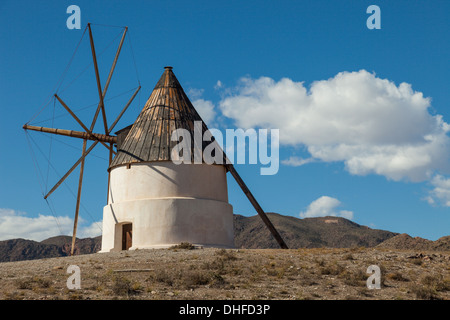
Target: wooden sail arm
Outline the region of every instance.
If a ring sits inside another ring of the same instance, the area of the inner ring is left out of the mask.
[[[61,98],[56,94],[54,96],[69,113],[80,125],[88,134],[92,135],[92,128],[93,128],[95,124],[95,119],[93,122],[91,126],[91,129],[88,129],[83,123],[73,112]],[[108,145],[104,143],[104,142],[97,139],[93,139],[96,141],[98,141],[108,149],[111,151],[113,149],[110,149]],[[104,133],[107,135],[110,133],[108,132]]]
[[[106,134],[108,133],[108,129],[106,115],[104,103],[104,96],[102,91],[100,78],[97,61],[95,49],[93,39],[90,23],[88,23],[89,34],[91,49],[93,60],[96,78],[98,92],[100,101],[99,104],[102,114],[105,133]],[[113,68],[115,65],[114,63]],[[106,94],[106,90],[105,91]]]
[[[78,138],[82,139],[86,139],[96,141],[110,143],[117,143],[117,137],[113,136],[95,133],[90,133],[72,130],[59,129],[55,128],[51,128],[35,126],[24,124],[23,129],[55,134]]]

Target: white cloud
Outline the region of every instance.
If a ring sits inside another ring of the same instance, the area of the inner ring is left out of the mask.
[[[214,123],[216,116],[215,106],[211,101],[202,99],[202,94],[203,96],[204,89],[191,88],[189,91],[189,96],[192,103],[194,107],[201,117],[205,123],[209,126]]]
[[[304,158],[293,156],[292,156],[287,159],[281,161],[282,164],[295,167],[304,165],[316,161],[312,158]]]
[[[28,217],[26,213],[16,211],[12,209],[0,208],[0,240],[4,240],[20,238],[39,241],[62,234],[71,236],[73,228],[73,219],[66,216],[60,216],[56,219],[52,215],[48,216],[40,214],[36,217]],[[87,226],[83,226],[84,221],[80,216],[79,223],[79,227],[77,237],[92,237],[100,235],[101,231],[98,227],[98,223]]]
[[[192,100],[198,99],[203,95],[204,89],[190,88],[188,92],[188,95],[191,101]]]
[[[322,196],[310,203],[305,212],[300,212],[300,217],[303,218],[318,217],[333,216],[337,216],[342,217],[348,219],[353,219],[353,212],[346,210],[337,210],[341,206],[341,202],[338,199],[327,196]]]
[[[102,234],[102,221],[97,221],[99,222],[94,222],[90,225],[82,226],[77,232],[77,237],[80,238],[91,238],[96,237]],[[71,232],[70,235],[72,234]]]
[[[215,109],[214,108],[214,104],[210,101],[202,99],[198,99],[194,101],[192,101],[192,103],[204,122],[206,123],[209,128],[214,122],[216,115]]]
[[[214,89],[219,89],[223,87],[223,84],[219,79],[214,87]]]
[[[426,199],[430,204],[434,204],[439,203],[447,207],[450,207],[450,178],[446,178],[441,175],[435,175],[431,181],[431,185],[435,188],[429,191],[429,195]]]
[[[235,120],[237,125],[243,128],[252,128],[259,127],[280,129],[280,144],[295,146],[300,145],[306,146],[312,158],[325,162],[342,161],[349,172],[355,175],[379,174],[393,180],[424,181],[430,179],[435,172],[450,173],[450,140],[447,134],[450,128],[440,115],[429,114],[430,99],[424,97],[422,93],[413,91],[410,84],[404,83],[397,85],[391,81],[379,78],[364,70],[356,72],[341,72],[331,79],[313,82],[309,90],[300,82],[295,82],[286,78],[276,81],[265,76],[258,79],[242,78],[232,94],[228,94],[219,104],[220,109],[224,115]],[[283,160],[286,165],[303,165],[307,159],[294,159]]]

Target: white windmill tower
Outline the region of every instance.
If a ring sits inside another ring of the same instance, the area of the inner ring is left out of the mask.
[[[170,67],[166,67],[164,72],[134,124],[118,132],[117,154],[109,167],[110,172],[109,203],[104,207],[103,224],[102,251],[166,247],[183,242],[187,242],[198,245],[220,247],[234,247],[233,207],[228,203],[226,167],[222,165],[196,164],[174,164],[171,151],[177,142],[170,139],[175,128],[188,130],[194,138],[194,121],[202,121],[180,85]],[[196,146],[192,145],[192,156]],[[208,130],[204,124],[203,131]]]

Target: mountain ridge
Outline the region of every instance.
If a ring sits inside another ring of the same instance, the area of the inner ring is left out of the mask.
[[[302,219],[271,212],[267,215],[290,249],[303,248],[325,248],[374,247],[396,249],[429,250],[450,250],[450,236],[443,237],[436,241],[429,240],[384,230],[373,229],[344,218],[331,216],[325,217],[306,218]],[[0,241],[0,262],[17,261],[69,256],[70,252],[72,237],[60,235],[40,241],[21,239],[13,239]],[[254,249],[279,248],[278,244],[272,236],[258,215],[250,216],[245,216],[238,214],[234,214],[235,248],[241,248]],[[76,239],[75,248],[75,255],[97,253],[101,248],[101,236],[90,238]]]
[[[286,243],[289,248],[309,248],[330,247],[334,248],[357,247],[361,246],[366,247],[372,247],[398,234],[393,232],[369,228],[344,218],[331,216],[299,219],[291,216],[286,216],[272,212],[267,215]],[[243,248],[278,248],[278,244],[258,216],[244,217],[245,216],[234,214],[235,236],[235,246]]]

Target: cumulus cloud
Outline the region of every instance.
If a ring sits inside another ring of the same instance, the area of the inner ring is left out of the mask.
[[[330,216],[337,216],[342,217],[348,219],[353,219],[353,212],[348,210],[337,210],[342,204],[338,199],[327,196],[322,196],[312,202],[311,202],[305,211],[299,214],[301,218],[321,217]]]
[[[293,146],[300,145],[305,146],[313,159],[327,162],[342,161],[350,174],[359,175],[378,174],[393,180],[424,181],[430,179],[435,172],[450,173],[450,140],[447,134],[450,128],[440,115],[433,115],[429,112],[430,100],[421,93],[413,90],[410,84],[402,83],[398,85],[386,79],[378,78],[375,74],[361,70],[356,72],[342,72],[330,79],[313,82],[308,90],[303,83],[284,78],[278,81],[265,77],[254,79],[247,77],[242,78],[232,94],[229,94],[220,101],[219,108],[224,115],[235,120],[237,125],[244,128],[260,127],[280,129],[280,144]],[[302,165],[311,160],[291,158],[283,162],[288,165]]]
[[[450,207],[450,178],[446,178],[441,175],[435,175],[431,181],[433,188],[429,193],[428,197],[425,199],[431,204],[441,204],[445,206]]]
[[[204,100],[202,97],[204,90],[202,89],[190,88],[188,94],[194,107],[201,117],[205,123],[209,126],[214,123],[216,116],[215,106],[212,102],[208,100]]]
[[[192,103],[204,122],[209,126],[214,123],[215,117],[216,117],[216,113],[214,108],[214,104],[211,101],[202,99],[197,99],[193,101],[192,102]]]
[[[50,237],[61,235],[61,231],[63,235],[71,235],[73,227],[73,219],[66,216],[59,216],[56,223],[55,217],[40,214],[36,217],[30,217],[25,213],[17,211],[12,209],[0,208],[0,240],[5,240],[17,238],[27,239],[37,241],[41,241]],[[79,225],[79,230],[77,236],[84,238],[85,237],[92,237],[100,235],[99,223],[94,223],[89,226],[82,226],[86,223],[80,216]]]
[[[96,237],[102,234],[102,221],[93,222],[90,225],[85,223],[87,222],[83,220],[80,222],[83,224],[79,230],[77,232],[77,237],[80,238],[89,238]],[[72,235],[72,232],[69,234]]]

